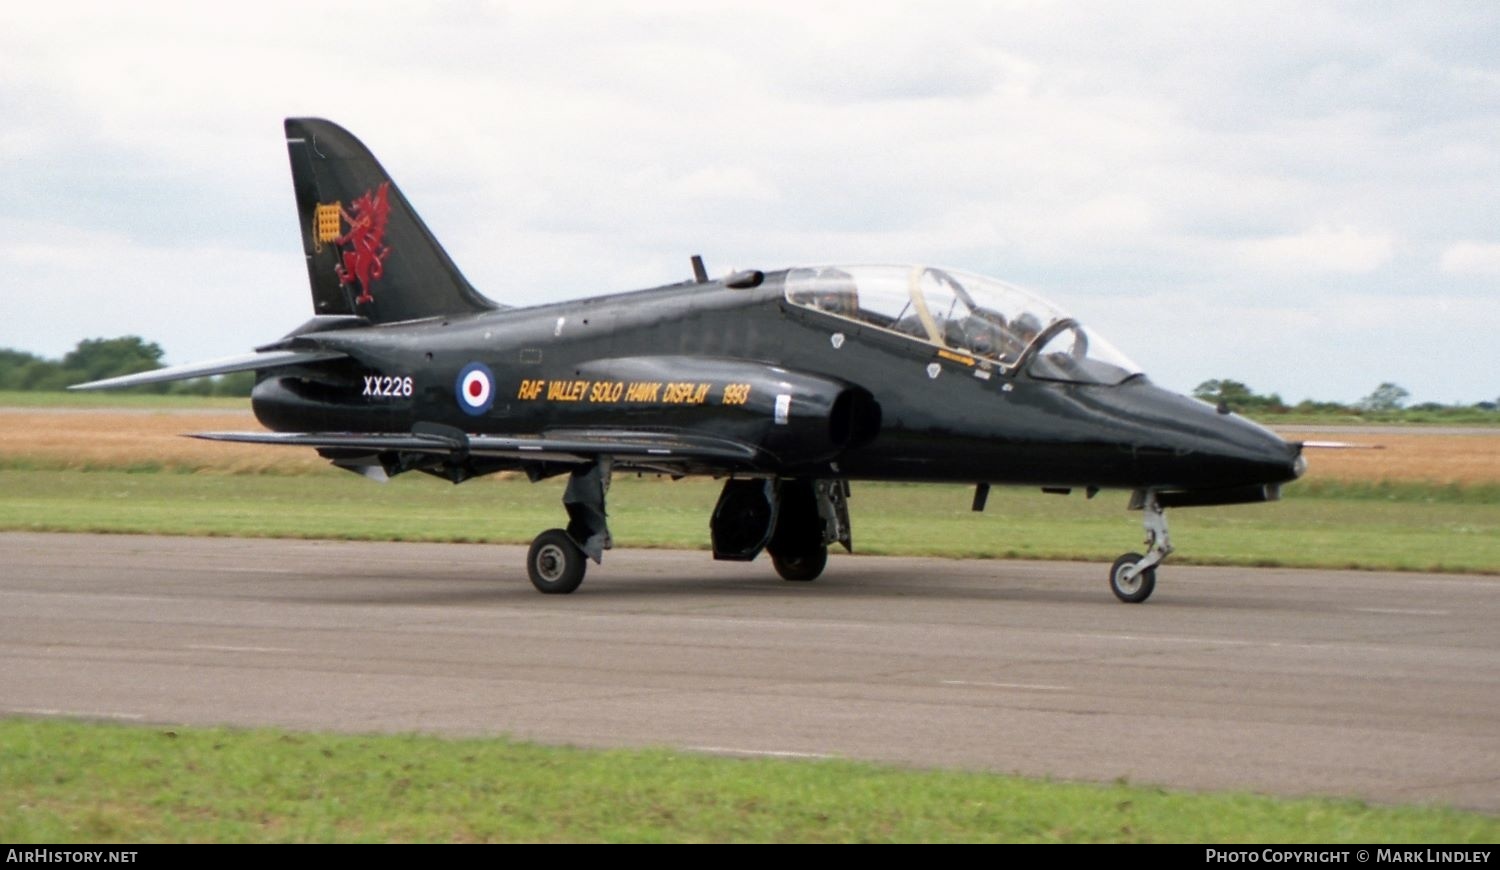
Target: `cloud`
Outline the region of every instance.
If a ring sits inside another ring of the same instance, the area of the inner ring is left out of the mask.
[[[1396,293],[1308,292],[1294,304],[1250,298],[1229,300],[1173,290],[1124,299],[1092,299],[1075,312],[1143,366],[1149,376],[1170,388],[1185,391],[1210,378],[1233,378],[1247,383],[1260,392],[1276,392],[1292,402],[1307,398],[1354,401],[1383,381],[1396,382],[1411,391],[1416,401],[1473,402],[1500,394],[1493,372],[1500,371],[1500,354],[1490,338],[1493,323],[1500,322],[1500,297],[1434,295],[1417,299]],[[1466,375],[1477,370],[1486,373],[1475,379]]]
[[[1318,345],[1320,358],[1359,358],[1393,322],[1357,323],[1363,312],[1392,310],[1377,300],[1476,297],[1495,267],[1500,183],[1500,6],[1311,5],[1291,2],[1117,4],[820,2],[415,4],[371,16],[360,3],[263,2],[226,10],[186,2],[138,9],[63,1],[17,6],[0,38],[0,218],[0,343],[56,353],[78,339],[85,317],[145,330],[177,360],[240,349],[279,334],[307,313],[307,301],[279,119],[310,113],[338,120],[369,144],[477,287],[507,302],[539,302],[683,279],[689,253],[702,252],[714,268],[848,260],[934,262],[1030,284],[1069,307],[1120,306],[1114,339],[1144,330],[1141,300],[1176,296],[1198,302],[1150,352],[1164,354],[1152,373],[1193,383],[1253,366],[1268,389],[1302,346],[1290,342],[1310,316],[1350,346]],[[1473,308],[1423,308],[1457,335],[1471,335]],[[1492,396],[1495,364],[1463,368],[1464,390]],[[1250,337],[1217,310],[1255,316],[1264,328]],[[1340,293],[1344,308],[1320,305]]]
[[[1453,244],[1442,252],[1440,260],[1440,269],[1446,273],[1470,275],[1487,275],[1500,276],[1500,243],[1489,243],[1466,241]]]
[[[135,334],[164,344],[169,362],[175,363],[238,353],[278,337],[312,312],[299,252],[267,253],[248,248],[196,243],[147,245],[122,234],[71,227],[0,220],[0,264],[4,264],[3,292],[0,296],[0,346],[30,350],[50,357],[60,356],[83,338]]]
[[[1390,262],[1395,252],[1395,240],[1388,233],[1366,233],[1351,227],[1319,226],[1295,235],[1250,239],[1235,243],[1234,248],[1245,267],[1275,272],[1349,273],[1358,274],[1373,272]]]

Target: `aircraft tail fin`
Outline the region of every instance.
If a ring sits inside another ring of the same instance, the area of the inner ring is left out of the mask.
[[[358,139],[338,125],[322,119],[290,118],[284,124],[315,315],[358,315],[375,324],[482,312],[502,307],[482,296],[469,284],[370,151]]]

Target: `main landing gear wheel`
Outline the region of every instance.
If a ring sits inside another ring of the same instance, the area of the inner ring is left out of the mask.
[[[586,566],[586,556],[563,529],[552,529],[542,533],[535,538],[529,550],[527,566],[530,579],[536,589],[544,594],[567,594],[576,590],[584,578]]]
[[[828,555],[826,545],[820,545],[785,556],[772,549],[770,552],[775,570],[784,580],[802,582],[811,581],[820,576],[826,565]]]
[[[1137,573],[1126,579],[1127,568],[1133,567],[1144,558],[1140,553],[1128,553],[1119,557],[1113,564],[1110,574],[1110,583],[1111,589],[1117,598],[1126,603],[1142,603],[1154,592],[1155,580],[1155,568],[1151,567]]]

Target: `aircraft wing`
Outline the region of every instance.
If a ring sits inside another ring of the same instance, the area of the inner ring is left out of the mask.
[[[163,368],[69,386],[68,390],[79,391],[101,390],[232,373],[327,361],[347,356],[343,352],[328,350],[271,350]]]
[[[192,437],[231,442],[300,446],[344,453],[415,453],[585,464],[602,455],[612,456],[618,464],[648,466],[677,466],[685,464],[707,464],[720,467],[751,466],[762,456],[760,448],[732,439],[690,434],[623,430],[556,430],[538,435],[474,435],[441,426],[419,426],[411,433],[306,433],[216,432],[195,433]]]

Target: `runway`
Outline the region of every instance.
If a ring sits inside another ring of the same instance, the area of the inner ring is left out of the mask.
[[[1107,590],[1104,564],[833,557],[826,576],[812,584],[783,583],[766,563],[714,563],[705,552],[611,551],[574,596],[540,596],[526,582],[520,547],[0,533],[0,713],[195,725],[272,725],[300,729],[496,734],[584,746],[664,746],[727,754],[848,758],[1186,788],[1351,796],[1382,802],[1439,803],[1500,813],[1500,579],[1466,576],[1165,566],[1154,598],[1141,607],[1118,604]]]

